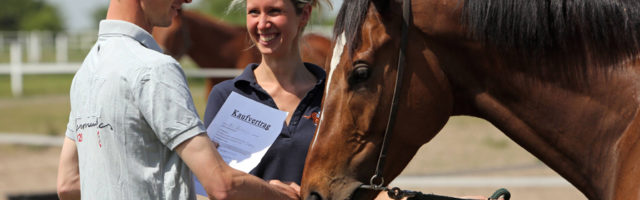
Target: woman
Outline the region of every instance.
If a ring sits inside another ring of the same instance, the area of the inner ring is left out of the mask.
[[[239,77],[222,82],[213,87],[208,99],[204,120],[205,126],[209,126],[218,111],[232,91],[251,99],[280,110],[288,112],[285,124],[280,134],[257,166],[250,173],[266,180],[279,180],[283,182],[293,182],[299,185],[309,144],[312,138],[317,125],[314,121],[317,121],[325,83],[325,73],[323,69],[310,63],[303,63],[300,55],[299,42],[305,27],[309,20],[313,6],[317,5],[317,0],[234,0],[231,6],[246,3],[247,27],[251,40],[260,51],[262,58],[261,63],[249,64]],[[383,192],[378,199],[388,199],[387,195]]]
[[[261,53],[262,59],[260,63],[249,64],[241,75],[234,79],[222,82],[214,87],[209,96],[204,118],[205,126],[209,126],[218,111],[232,91],[251,99],[277,109],[288,112],[282,131],[260,162],[250,173],[267,180],[275,179],[284,182],[293,182],[300,184],[304,163],[308,148],[316,127],[314,120],[320,110],[320,105],[324,88],[325,74],[324,69],[309,63],[303,63],[300,54],[299,41],[310,18],[313,6],[317,5],[316,0],[234,0],[231,6],[246,3],[246,19],[247,29],[251,40]]]

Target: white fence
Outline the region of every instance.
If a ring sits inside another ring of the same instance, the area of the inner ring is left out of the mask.
[[[91,47],[95,43],[97,34],[95,31],[88,31],[81,33],[71,33],[44,31],[0,31],[0,62],[7,62],[7,56],[9,53],[9,46],[15,43],[19,43],[22,47],[26,47],[22,50],[26,53],[24,59],[29,63],[52,62],[64,63],[69,62],[77,62]]]
[[[23,89],[23,75],[44,74],[73,74],[80,67],[80,63],[97,39],[97,33],[94,31],[88,31],[81,33],[73,34],[69,33],[44,31],[0,31],[0,75],[10,74],[11,84],[11,89],[14,96],[21,96]],[[185,69],[185,73],[188,77],[211,78],[228,78],[238,76],[242,71],[235,69]],[[322,34],[328,37],[331,31],[331,26],[314,26],[307,27],[306,31]]]
[[[22,48],[19,42],[15,42],[11,44],[10,51],[10,64],[0,64],[0,75],[9,73],[11,82],[11,88],[13,96],[18,97],[22,95],[23,89],[23,75],[40,74],[74,74],[82,64],[80,63],[69,63],[65,62],[51,63],[22,63]],[[210,78],[228,78],[237,76],[241,73],[241,69],[185,69],[185,74],[187,77]]]
[[[9,47],[14,43],[18,43],[22,46],[25,57],[23,58],[26,62],[33,63],[49,63],[54,62],[58,63],[77,62],[81,62],[85,55],[93,45],[97,39],[97,32],[93,30],[76,33],[55,32],[47,31],[0,31],[0,63],[4,63],[8,62]],[[315,33],[330,37],[332,28],[331,26],[326,26],[316,25],[305,28],[306,33]]]

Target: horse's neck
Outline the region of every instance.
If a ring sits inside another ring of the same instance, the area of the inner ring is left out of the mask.
[[[640,76],[637,72],[640,65],[634,67],[625,67],[612,72],[606,77],[593,72],[585,82],[571,85],[565,83],[546,81],[511,70],[487,67],[473,74],[483,74],[482,76],[470,75],[471,81],[458,80],[454,85],[466,92],[457,98],[469,100],[477,107],[470,113],[487,119],[511,138],[568,179],[591,198],[611,198],[610,194],[596,194],[595,190],[612,192],[619,181],[615,175],[630,162],[619,155],[633,152],[622,152],[629,146],[621,146],[622,138],[633,139],[639,143],[637,131],[630,126],[640,126],[634,119],[638,113],[639,103],[637,95],[640,91],[640,85],[636,83]],[[579,88],[583,84],[589,84],[589,88]]]
[[[238,66],[237,61],[238,57],[242,57],[245,51],[249,46],[245,39],[247,34],[243,27],[229,25],[222,22],[211,19],[204,19],[200,17],[185,15],[184,22],[188,29],[189,38],[192,44],[186,52],[200,67],[207,68],[233,68]]]
[[[201,19],[193,17],[189,18],[185,18],[184,24],[188,26],[189,34],[195,46],[200,46],[209,48],[222,47],[226,43],[230,42],[236,38],[244,32],[240,27],[234,26],[218,21],[211,19]]]

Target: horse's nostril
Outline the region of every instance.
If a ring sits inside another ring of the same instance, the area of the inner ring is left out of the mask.
[[[321,195],[316,192],[311,192],[309,196],[305,199],[310,200],[321,200],[323,199]]]

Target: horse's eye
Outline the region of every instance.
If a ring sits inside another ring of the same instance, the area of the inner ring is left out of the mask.
[[[356,84],[367,80],[369,78],[370,74],[368,65],[363,63],[359,63],[357,64],[356,64],[351,74],[350,81],[352,84]]]

